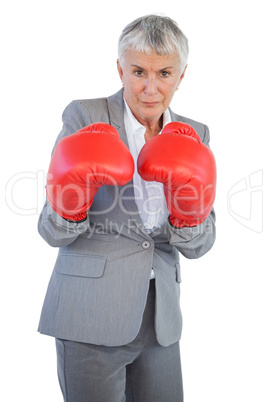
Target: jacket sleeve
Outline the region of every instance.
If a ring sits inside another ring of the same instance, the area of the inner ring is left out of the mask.
[[[86,221],[80,223],[70,222],[59,216],[52,208],[47,199],[39,218],[38,225],[38,229],[39,233],[48,244],[54,247],[61,247],[72,243],[79,235],[87,230],[89,225],[88,217]],[[55,147],[61,138],[70,135],[74,133],[83,127],[92,123],[91,118],[87,109],[82,101],[73,101],[67,106],[62,115],[63,127],[56,140],[53,150],[54,151]]]
[[[213,209],[207,219],[202,223],[194,227],[187,227],[179,229],[174,227],[167,221],[166,226],[167,234],[168,232],[169,243],[173,245],[177,248],[179,252],[187,258],[192,259],[198,258],[202,256],[208,252],[212,247],[215,241],[216,236],[215,217],[215,213],[214,209]]]

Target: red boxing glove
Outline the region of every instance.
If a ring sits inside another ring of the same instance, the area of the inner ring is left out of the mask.
[[[48,200],[52,207],[59,215],[68,220],[75,221],[80,221],[86,219],[87,213],[99,188],[104,185],[116,185],[120,186],[129,182],[132,178],[134,171],[134,162],[130,151],[120,138],[116,129],[108,124],[104,123],[96,123],[83,128],[74,134],[67,137],[62,138],[57,145],[51,159],[48,175],[46,191]]]
[[[216,163],[212,152],[206,145],[202,143],[199,137],[192,127],[187,124],[179,122],[173,122],[166,125],[161,134],[150,139],[143,147],[139,155],[137,163],[138,171],[141,177],[147,181],[154,181],[163,183],[167,206],[170,213],[169,219],[172,225],[179,228],[188,226],[189,227],[195,226],[203,222],[211,212],[215,198],[216,186]]]

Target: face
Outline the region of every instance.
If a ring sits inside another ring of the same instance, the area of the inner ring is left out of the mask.
[[[124,93],[125,99],[132,112],[138,121],[142,124],[158,122],[164,112],[168,107],[184,75],[185,71],[181,74],[180,71],[179,57],[177,53],[163,56],[160,56],[153,52],[150,56],[133,50],[134,49],[128,49],[125,54],[124,63],[122,67],[117,60],[118,71],[124,87]]]

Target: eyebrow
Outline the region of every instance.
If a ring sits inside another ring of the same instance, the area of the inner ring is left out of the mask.
[[[172,69],[174,67],[172,66],[169,66],[162,68],[158,71],[163,71],[168,69]],[[135,67],[139,69],[144,71],[145,69],[137,65],[133,64],[130,65],[133,67]]]

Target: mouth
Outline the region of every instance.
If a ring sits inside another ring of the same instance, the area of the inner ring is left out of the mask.
[[[146,107],[154,107],[158,105],[160,103],[158,102],[153,102],[141,101],[142,104]]]

